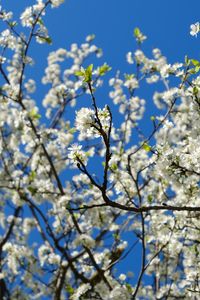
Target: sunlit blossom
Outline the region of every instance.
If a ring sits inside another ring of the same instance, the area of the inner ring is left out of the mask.
[[[200,30],[200,26],[199,22],[195,22],[197,23],[191,25],[190,28],[190,33],[192,36],[196,36],[197,38],[197,34],[198,34]]]

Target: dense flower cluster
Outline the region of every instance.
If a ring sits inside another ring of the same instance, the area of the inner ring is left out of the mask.
[[[34,68],[34,59],[28,55],[30,46],[35,42],[51,44],[51,39],[43,19],[48,9],[60,6],[64,0],[37,0],[33,5],[24,9],[18,21],[13,20],[15,14],[0,7],[0,19],[5,25],[0,35],[1,54],[0,59],[1,86],[0,93],[0,233],[0,298],[7,299],[103,300],[160,299],[198,299],[200,292],[199,244],[200,212],[200,150],[200,61],[186,57],[183,63],[169,63],[158,48],[153,49],[152,56],[146,56],[141,47],[146,37],[137,27],[133,32],[139,47],[133,52],[129,51],[126,56],[127,63],[132,65],[132,73],[121,75],[120,71],[109,79],[109,96],[106,105],[98,100],[97,91],[103,84],[103,76],[112,69],[105,63],[99,66],[96,62],[103,52],[93,43],[95,36],[90,34],[81,45],[73,43],[69,50],[62,48],[49,53],[41,84],[47,85],[47,91],[42,100],[43,110],[39,104],[37,90],[40,85],[36,77],[30,78],[28,68]],[[146,101],[140,96],[140,89],[150,84],[155,85],[154,94],[147,100],[156,107],[157,115],[148,118]],[[191,35],[199,34],[199,23],[191,25]],[[95,64],[86,65],[86,60],[90,60],[95,57]],[[122,271],[118,269],[124,260],[127,267]],[[142,125],[144,118],[148,126],[147,134]],[[90,101],[81,106],[82,97]]]

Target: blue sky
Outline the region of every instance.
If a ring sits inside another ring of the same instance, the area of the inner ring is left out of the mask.
[[[165,1],[153,0],[67,0],[59,8],[49,11],[46,18],[50,34],[53,39],[54,44],[48,48],[52,50],[59,47],[68,47],[73,42],[82,42],[87,34],[94,33],[96,36],[96,44],[103,48],[105,60],[115,68],[125,68],[124,57],[127,52],[134,48],[135,44],[132,35],[133,29],[137,26],[149,37],[145,44],[145,48],[150,50],[155,47],[159,47],[163,52],[172,62],[184,59],[185,54],[197,58],[200,56],[199,39],[194,38],[189,35],[189,25],[199,20],[200,8],[200,0],[194,0],[190,1],[186,0],[177,1],[171,0]],[[26,5],[30,5],[35,2],[32,0],[22,0],[18,1],[8,0],[1,0],[2,5],[18,12]]]
[[[54,43],[59,46],[63,46],[63,41],[64,44],[82,40],[88,33],[95,33],[97,43],[104,49],[105,59],[117,66],[121,64],[126,53],[130,49],[134,47],[134,41],[132,38],[132,31],[137,25],[148,37],[147,45],[151,48],[156,47],[161,48],[165,55],[175,61],[183,59],[185,54],[200,55],[198,48],[199,43],[198,39],[192,38],[189,34],[189,28],[190,24],[199,20],[200,4],[198,0],[188,2],[188,0],[176,1],[170,0],[166,1],[154,0],[87,0],[66,0],[64,5],[49,13],[49,29],[53,36]],[[191,2],[191,7],[188,6]]]
[[[160,47],[167,56],[176,61],[183,58],[186,53],[193,55],[198,55],[200,54],[197,48],[199,43],[197,39],[192,38],[189,34],[189,25],[199,19],[200,3],[198,0],[189,2],[187,0],[177,1],[170,0],[166,1],[154,0],[103,0],[99,1],[89,0],[69,0],[59,9],[59,13],[55,9],[52,15],[52,23],[50,29],[55,30],[61,42],[61,34],[69,42],[80,40],[89,33],[95,33],[97,38],[97,43],[103,47],[106,60],[112,61],[112,65],[120,65],[123,60],[125,53],[134,46],[134,42],[132,38],[132,32],[134,27],[138,26],[148,37],[147,45],[151,48],[156,47]],[[59,14],[59,19],[55,21],[57,13]],[[188,6],[191,2],[191,7]]]
[[[53,41],[53,45],[49,46],[34,45],[32,53],[36,60],[36,66],[30,71],[34,73],[34,77],[41,77],[46,63],[47,53],[60,47],[68,49],[73,42],[82,43],[87,35],[93,33],[96,35],[96,45],[102,48],[104,53],[103,60],[112,66],[112,76],[119,68],[124,73],[131,69],[127,64],[125,58],[127,52],[135,49],[136,45],[133,36],[133,29],[138,26],[148,38],[144,45],[144,50],[150,54],[153,48],[158,47],[171,63],[184,60],[184,56],[187,54],[189,58],[200,59],[200,39],[190,36],[190,24],[200,21],[200,0],[169,0],[165,1],[159,0],[66,0],[64,4],[58,8],[53,10],[49,10],[46,19],[46,23]],[[1,0],[2,5],[18,13],[25,6],[31,5],[35,1],[29,0]],[[38,91],[38,98],[42,98],[41,91]],[[125,263],[122,268],[126,268]]]
[[[192,37],[189,33],[191,24],[199,21],[200,7],[200,0],[194,0],[190,2],[187,0],[178,1],[170,0],[165,1],[155,0],[68,0],[58,8],[53,10],[49,10],[45,18],[49,33],[54,43],[50,46],[46,45],[35,45],[32,49],[31,53],[36,61],[35,67],[30,69],[30,74],[37,79],[43,76],[46,65],[46,59],[49,52],[55,50],[60,47],[69,49],[70,45],[75,42],[82,43],[88,34],[94,33],[96,36],[95,44],[103,49],[104,56],[99,64],[106,62],[113,68],[108,76],[114,76],[117,70],[121,70],[121,73],[131,72],[131,66],[127,65],[125,57],[127,52],[136,49],[136,44],[133,35],[133,29],[138,26],[148,38],[143,45],[144,52],[150,55],[153,48],[160,48],[162,52],[168,59],[169,63],[173,63],[179,61],[183,61],[186,54],[191,58],[199,59],[200,55],[199,38]],[[8,0],[1,0],[2,4],[19,14],[23,7],[35,3],[35,0],[22,0],[18,1]],[[109,101],[107,88],[105,86],[100,92],[99,97],[104,103]],[[48,87],[40,86],[39,90],[38,99],[42,99]],[[147,90],[142,90],[143,97],[151,100],[153,94],[147,94]]]

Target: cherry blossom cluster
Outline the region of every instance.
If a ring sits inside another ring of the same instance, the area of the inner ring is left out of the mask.
[[[184,62],[170,63],[157,47],[149,57],[143,52],[142,44],[147,39],[138,27],[133,33],[137,46],[135,51],[127,51],[127,68],[131,66],[131,74],[118,71],[115,75],[108,64],[99,62],[102,52],[94,43],[95,35],[89,35],[82,44],[74,44],[52,51],[45,60],[46,67],[39,82],[34,65],[35,57],[30,56],[32,45],[39,47],[52,43],[44,17],[49,9],[59,7],[64,0],[36,0],[32,6],[26,7],[17,19],[13,13],[0,6],[0,18],[3,24],[0,36],[0,71],[1,77],[0,100],[0,263],[0,290],[2,299],[108,300],[155,299],[198,299],[200,292],[199,246],[200,210],[200,150],[200,61],[186,56]],[[155,91],[144,99],[139,91],[153,85]],[[199,34],[199,22],[191,25],[191,36]],[[109,88],[105,88],[105,95],[99,99],[99,91],[107,79]],[[148,112],[149,106],[154,107],[155,115],[149,116]],[[47,89],[45,94],[38,93],[42,84]]]

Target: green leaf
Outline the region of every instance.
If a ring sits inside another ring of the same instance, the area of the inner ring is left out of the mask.
[[[193,69],[190,69],[188,73],[192,74],[196,74],[195,68],[191,68]]]
[[[137,26],[134,30],[134,35],[137,39],[141,34],[141,32],[139,28]]]
[[[93,64],[91,64],[84,70],[82,67],[81,70],[75,72],[75,73],[76,76],[80,76],[84,77],[83,80],[83,82],[91,82],[92,78],[92,76]]]
[[[41,118],[41,115],[37,113],[37,112],[36,108],[33,108],[29,113],[29,117],[33,119],[33,120],[37,120]]]
[[[195,66],[199,66],[200,64],[200,62],[198,60],[192,59],[190,60],[193,65]]]
[[[199,72],[200,70],[200,66],[195,66],[195,68],[191,68],[189,71],[190,74],[195,74]]]
[[[52,44],[52,39],[50,37],[46,37],[45,40],[47,44]]]
[[[28,189],[32,196],[34,196],[36,194],[37,190],[35,187],[29,186]]]
[[[66,287],[66,291],[71,295],[73,295],[74,291],[74,288],[69,284],[67,284]]]
[[[52,39],[49,37],[43,37],[39,36],[39,38],[45,42],[50,45],[52,44]]]
[[[146,152],[152,151],[151,150],[151,146],[150,146],[146,143],[144,143],[142,147]]]
[[[93,64],[91,64],[86,68],[85,72],[89,74],[92,74],[93,66]]]
[[[199,256],[199,252],[198,247],[197,245],[193,246],[195,247],[195,252],[196,256]]]
[[[130,284],[126,283],[126,287],[129,293],[132,293],[133,291],[132,286]]]
[[[110,168],[112,169],[110,170],[116,171],[118,168],[117,164],[113,163]]]
[[[111,67],[105,63],[104,64],[104,65],[100,66],[102,67],[99,67],[98,71],[100,76],[106,75],[104,74],[112,69],[111,68]]]
[[[195,72],[198,73],[200,69],[200,66],[196,66],[195,68]]]
[[[35,171],[31,171],[28,177],[29,181],[33,181],[34,180],[36,176],[36,172]]]
[[[67,131],[72,134],[73,134],[78,130],[76,128],[72,128]]]
[[[114,232],[113,237],[115,240],[119,240],[120,239],[120,235],[117,233],[115,233]]]
[[[8,22],[9,26],[12,28],[16,26],[17,24],[17,22],[15,21],[11,22]]]
[[[151,205],[153,198],[153,196],[152,195],[148,195],[147,200]]]
[[[42,19],[40,17],[37,22],[41,25],[44,25],[44,23]]]
[[[124,74],[125,79],[128,80],[133,79],[134,78],[134,74]]]
[[[199,90],[195,85],[193,88],[193,93],[194,95],[198,95]]]
[[[79,213],[74,213],[74,216],[76,220],[79,218]]]
[[[85,74],[84,82],[91,82],[92,78],[92,76],[93,64],[91,64],[85,69],[85,73],[84,76]]]
[[[140,44],[146,39],[146,37],[141,31],[138,27],[136,27],[133,32],[134,37],[135,37],[137,42]]]
[[[89,184],[88,186],[90,190],[94,188],[93,184]]]
[[[189,66],[190,64],[190,60],[186,54],[185,58],[185,62],[186,66]]]
[[[80,71],[76,71],[74,74],[77,76],[84,76],[84,72]]]

